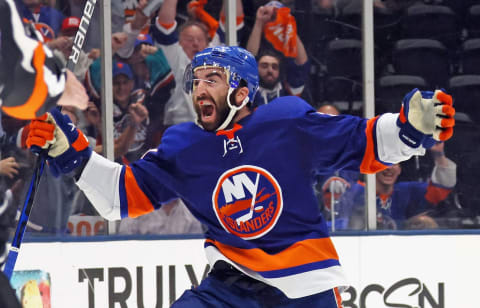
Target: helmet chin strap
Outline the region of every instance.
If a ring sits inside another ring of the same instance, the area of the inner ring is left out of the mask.
[[[237,112],[238,111],[244,107],[249,101],[248,95],[245,99],[244,99],[240,105],[241,106],[235,106],[235,105],[231,103],[230,99],[231,95],[235,89],[230,87],[228,91],[227,98],[227,104],[230,109],[230,110],[225,121],[215,130],[218,131],[225,129],[230,123]]]

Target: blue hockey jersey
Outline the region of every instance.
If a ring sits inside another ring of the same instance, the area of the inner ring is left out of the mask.
[[[208,227],[205,245],[207,257],[211,265],[222,258],[248,275],[278,288],[291,298],[302,297],[347,284],[344,278],[337,253],[331,240],[324,219],[320,213],[312,186],[316,174],[330,174],[339,169],[373,172],[381,170],[387,165],[409,157],[413,154],[423,154],[425,149],[411,149],[400,141],[395,121],[398,115],[389,114],[368,120],[350,116],[331,116],[318,113],[299,97],[282,97],[256,109],[253,113],[237,122],[231,130],[216,132],[205,131],[193,123],[184,123],[171,127],[165,132],[160,146],[129,166],[119,166],[94,153],[77,183],[102,215],[110,220],[138,216],[152,211],[173,198],[182,198],[192,214]]]

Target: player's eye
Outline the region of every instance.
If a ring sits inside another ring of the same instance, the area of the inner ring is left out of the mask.
[[[208,85],[213,87],[214,86],[217,84],[217,80],[213,79],[210,79],[206,80],[206,81]]]
[[[196,78],[198,79],[193,79],[193,85],[194,87],[198,87],[201,82],[203,82],[209,87],[215,87],[217,85],[218,81],[214,79],[202,79]]]

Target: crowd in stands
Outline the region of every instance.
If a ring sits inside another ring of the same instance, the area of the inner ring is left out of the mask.
[[[480,192],[474,184],[480,173],[480,42],[480,0],[426,0],[416,1],[374,0],[376,114],[400,111],[402,97],[415,87],[424,90],[443,88],[455,98],[457,129],[451,141],[434,145],[426,157],[415,157],[401,165],[395,165],[376,175],[377,195],[377,221],[379,229],[472,228],[480,227]],[[196,116],[190,97],[183,91],[183,74],[194,54],[209,46],[225,44],[225,0],[164,0],[160,8],[147,17],[144,12],[149,0],[111,0],[112,22],[114,134],[114,157],[117,162],[128,164],[159,144],[163,133],[169,126],[187,121],[196,121]],[[278,96],[294,95],[302,97],[320,112],[334,115],[347,114],[362,115],[362,60],[361,0],[334,0],[282,1],[236,0],[237,41],[257,58],[260,80],[260,88],[252,104],[252,109],[267,104]],[[41,183],[28,230],[46,234],[75,233],[69,225],[69,217],[96,217],[96,212],[76,186],[72,177],[56,178],[47,171]],[[65,63],[72,49],[74,35],[80,26],[84,0],[15,0],[25,22],[32,23],[59,59]],[[334,230],[363,230],[365,206],[363,177],[359,173],[340,170],[334,174],[316,176],[319,207]],[[73,74],[86,85],[90,99],[86,111],[62,108],[87,136],[96,152],[102,153],[100,31],[100,17],[98,8],[93,16],[84,47]],[[31,174],[34,159],[25,146],[28,123],[2,115],[1,126],[0,188],[3,193],[1,203],[9,202],[20,208]],[[159,210],[140,218],[122,220],[118,227],[119,234],[149,234],[202,233],[202,227],[186,209],[181,199],[167,203]]]

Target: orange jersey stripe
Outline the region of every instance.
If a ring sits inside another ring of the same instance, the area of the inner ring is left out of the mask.
[[[286,249],[276,254],[269,254],[258,248],[246,249],[238,248],[223,244],[217,241],[207,239],[206,241],[213,244],[224,255],[231,260],[254,271],[260,272],[285,269],[306,264],[332,259],[338,260],[338,256],[336,251],[330,238],[321,238],[319,239],[309,239],[297,242]]]
[[[373,138],[374,134],[373,130],[375,127],[375,123],[378,117],[367,120],[367,125],[365,131],[367,142],[363,160],[360,167],[360,172],[365,173],[375,173],[385,169],[389,167],[376,160],[375,155],[375,146]]]
[[[33,66],[36,72],[35,81],[34,87],[31,95],[27,101],[22,105],[18,106],[6,107],[2,107],[2,110],[9,115],[16,118],[21,119],[33,119],[37,117],[36,114],[37,110],[42,106],[45,101],[47,97],[48,89],[44,79],[44,65],[46,56],[43,49],[43,46],[40,42],[36,48],[35,47],[33,58]]]
[[[133,173],[130,166],[125,166],[125,186],[126,194],[128,205],[128,216],[134,218],[153,211],[154,207],[153,206],[148,198],[140,188],[137,183]]]

